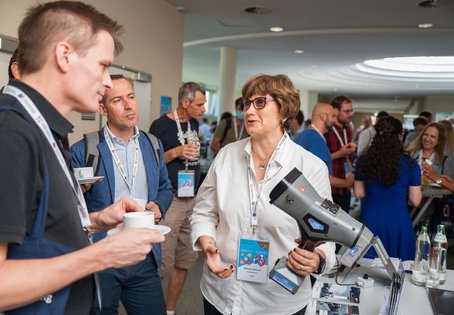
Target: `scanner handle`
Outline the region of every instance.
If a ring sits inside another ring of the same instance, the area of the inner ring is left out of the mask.
[[[297,247],[299,248],[307,250],[313,252],[315,247],[315,242],[311,240],[307,239],[304,241],[300,242],[299,246]]]

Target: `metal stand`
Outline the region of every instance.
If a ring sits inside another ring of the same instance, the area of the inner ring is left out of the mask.
[[[425,213],[432,202],[434,198],[442,198],[447,195],[451,194],[452,192],[446,189],[442,188],[431,187],[427,185],[425,185],[423,190],[422,191],[423,197],[427,198],[423,205],[423,206],[416,215],[412,223],[414,228],[417,224],[418,224],[421,219],[421,218]],[[418,208],[414,207],[410,213],[410,217],[414,216]]]
[[[344,278],[345,280],[348,276],[356,266],[358,261],[366,254],[369,249],[373,246],[384,266],[390,279],[393,279],[393,273],[397,272],[386,251],[381,241],[377,236],[373,236],[369,243],[359,255],[359,256],[351,266],[348,270],[346,275]]]

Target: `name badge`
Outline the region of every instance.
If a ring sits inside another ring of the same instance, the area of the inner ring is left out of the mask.
[[[352,170],[351,169],[351,163],[349,162],[345,162],[344,165],[345,175],[347,178],[350,174]]]
[[[268,278],[268,264],[269,244],[269,240],[261,240],[240,238],[239,242],[237,267],[238,265],[237,276],[238,280],[260,283],[266,283]]]
[[[178,197],[194,197],[195,193],[195,188],[194,190],[195,182],[195,174],[194,170],[186,170],[184,171],[179,171],[178,174]]]

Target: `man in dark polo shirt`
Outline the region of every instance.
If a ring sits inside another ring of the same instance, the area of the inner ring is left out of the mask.
[[[110,229],[122,222],[123,214],[128,211],[140,211],[140,207],[130,199],[124,199],[99,212],[88,214],[80,189],[71,171],[69,152],[63,147],[62,142],[73,127],[65,118],[73,111],[84,112],[95,112],[103,94],[113,86],[107,69],[113,60],[114,51],[118,52],[121,46],[117,38],[121,28],[117,23],[88,5],[79,2],[59,1],[39,5],[28,11],[19,29],[19,65],[22,82],[11,80],[0,97],[0,198],[0,311],[13,314],[20,309],[20,314],[89,314],[95,290],[93,273],[109,268],[117,268],[132,265],[144,259],[150,251],[153,243],[162,242],[165,238],[158,232],[146,229],[128,229],[88,247],[90,232]]]

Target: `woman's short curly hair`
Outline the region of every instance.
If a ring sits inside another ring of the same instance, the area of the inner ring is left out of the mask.
[[[265,95],[270,95],[276,102],[278,106],[280,115],[282,119],[282,127],[286,129],[289,127],[291,118],[295,117],[300,107],[300,99],[298,90],[294,86],[291,80],[285,74],[272,75],[260,74],[249,79],[243,86],[242,93],[243,98],[250,99],[254,94]]]

